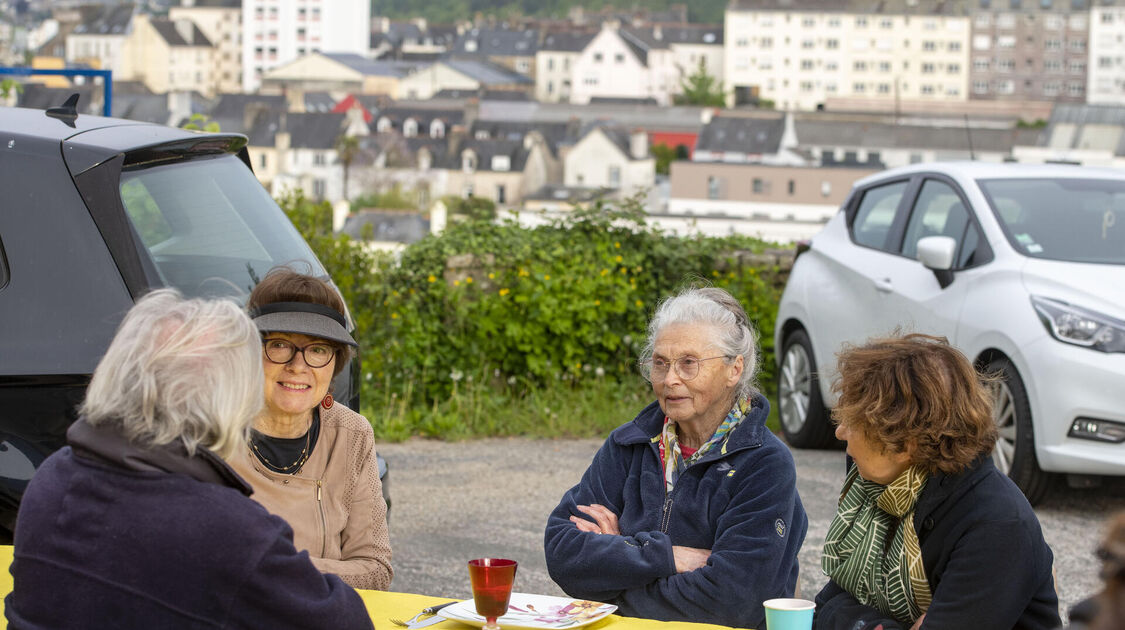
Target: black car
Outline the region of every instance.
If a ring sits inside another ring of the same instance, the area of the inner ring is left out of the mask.
[[[252,173],[244,135],[205,133],[111,118],[77,115],[70,100],[66,106],[45,111],[0,107],[0,414],[0,540],[10,537],[21,496],[37,466],[65,442],[65,430],[74,421],[88,381],[122,318],[137,298],[158,287],[175,287],[187,296],[232,296],[244,300],[258,280],[273,266],[301,261],[314,275],[326,275],[318,259]],[[358,362],[354,361],[334,381],[336,398],[358,409]],[[386,485],[384,461],[378,462]]]

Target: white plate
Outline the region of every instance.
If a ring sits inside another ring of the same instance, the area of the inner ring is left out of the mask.
[[[578,628],[596,622],[611,614],[618,608],[614,605],[577,599],[532,594],[512,593],[508,612],[496,621],[503,630],[526,630]],[[476,627],[482,627],[487,621],[477,614],[473,600],[469,599],[449,606],[438,611],[439,616]]]

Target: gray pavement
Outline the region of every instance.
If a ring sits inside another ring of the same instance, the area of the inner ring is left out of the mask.
[[[510,438],[453,443],[418,439],[378,447],[390,465],[393,506],[390,526],[395,570],[392,590],[460,598],[470,597],[466,560],[486,556],[510,557],[521,562],[515,589],[521,592],[563,595],[547,574],[541,546],[546,517],[566,490],[578,481],[602,440],[538,440]],[[1036,510],[1055,555],[1058,590],[1064,610],[1098,589],[1097,562],[1092,554],[1101,536],[1104,518],[1116,510],[1125,509],[1125,480],[1115,480],[1101,488],[1082,490],[1055,488]],[[834,511],[843,472],[843,452],[794,450],[799,490],[811,522],[801,555],[800,593],[811,598],[826,581],[819,569],[820,548]]]

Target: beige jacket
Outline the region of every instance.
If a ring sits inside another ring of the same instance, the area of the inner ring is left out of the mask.
[[[315,566],[322,572],[336,574],[354,588],[385,590],[389,587],[393,574],[385,504],[376,459],[372,427],[365,418],[340,403],[322,411],[319,437],[307,462],[296,475],[284,475],[268,470],[245,447],[232,457],[229,465],[255,489],[252,497],[270,512],[285,519],[294,531],[294,542],[297,550],[307,550]]]

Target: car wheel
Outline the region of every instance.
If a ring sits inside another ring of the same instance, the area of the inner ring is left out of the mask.
[[[1024,384],[1014,365],[1008,359],[998,358],[989,363],[987,371],[1000,377],[994,388],[993,401],[993,415],[999,434],[993,453],[993,460],[998,469],[1010,477],[1025,495],[1030,503],[1034,504],[1043,498],[1049,487],[1052,475],[1040,469],[1037,461],[1029,402]]]
[[[778,406],[782,429],[788,443],[794,447],[807,448],[823,448],[835,444],[834,429],[828,419],[828,415],[822,399],[815,357],[806,331],[798,329],[787,336],[783,344],[782,360],[778,377]]]

